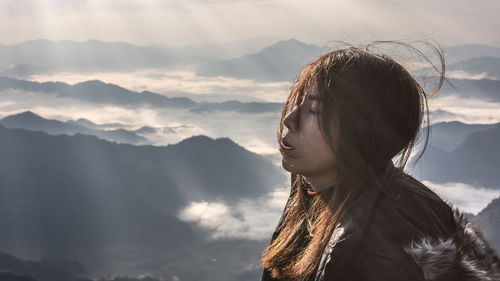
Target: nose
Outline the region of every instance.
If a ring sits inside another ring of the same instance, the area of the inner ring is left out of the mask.
[[[297,124],[298,108],[296,105],[284,118],[283,121],[283,123],[288,130],[290,131],[296,128]]]

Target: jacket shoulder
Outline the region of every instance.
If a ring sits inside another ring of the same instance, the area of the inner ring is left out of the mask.
[[[425,237],[410,244],[404,249],[412,259],[421,269],[427,281],[450,280],[475,281],[500,280],[500,261],[495,251],[487,241],[477,227],[470,223],[458,209],[454,208],[454,218],[456,222],[456,231],[453,237],[434,239],[430,237]]]
[[[381,262],[379,256],[370,256],[370,263],[384,263],[388,264],[392,257],[391,263],[395,264],[394,256],[406,261],[398,264],[403,265],[417,266],[426,281],[451,280],[467,281],[500,280],[500,262],[498,256],[477,227],[470,223],[459,209],[444,201],[425,185],[408,175],[404,174],[392,183],[397,187],[394,193],[389,194],[380,207],[380,211],[375,213],[369,236],[378,236],[370,242],[383,246],[366,246],[376,252],[389,253],[394,249],[393,254],[386,258],[387,261]],[[404,258],[400,254],[401,247],[404,252]]]
[[[431,237],[435,238],[452,236],[456,228],[456,224],[451,206],[445,202],[435,193],[422,183],[407,174],[402,174],[394,180],[390,182],[389,191],[372,213],[367,230],[367,234],[374,241],[390,244],[403,245],[423,237]]]

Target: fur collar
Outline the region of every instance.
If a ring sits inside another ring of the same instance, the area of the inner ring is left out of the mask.
[[[419,241],[411,243],[405,250],[417,265],[422,269],[426,281],[462,280],[463,281],[500,281],[500,261],[493,248],[491,247],[477,227],[471,224],[458,209],[453,208],[455,221],[457,226],[457,231],[455,236],[447,239],[432,239],[424,238]]]

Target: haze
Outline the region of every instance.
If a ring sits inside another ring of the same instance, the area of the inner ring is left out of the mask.
[[[363,41],[374,39],[429,37],[449,46],[466,43],[499,44],[498,32],[493,26],[500,11],[500,6],[497,1],[480,0],[476,1],[456,0],[432,1],[381,0],[375,1],[364,0],[342,1],[239,0],[235,1],[219,0],[187,0],[110,1],[88,0],[71,1],[57,0],[7,0],[0,3],[0,31],[3,35],[0,43],[9,44],[41,38],[56,40],[80,40],[96,39],[106,41],[121,41],[143,45],[157,44],[173,46],[226,41],[234,41],[257,37],[266,38],[296,38],[302,41],[322,45],[331,40]]]

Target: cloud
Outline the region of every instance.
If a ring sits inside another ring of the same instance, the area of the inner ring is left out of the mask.
[[[255,200],[243,199],[233,204],[229,204],[224,202],[208,202],[206,201],[192,202],[180,212],[179,218],[185,221],[195,222],[202,228],[212,231],[211,239],[235,238],[239,238],[255,240],[265,240],[270,238],[283,210],[290,192],[290,187],[285,188],[276,188],[271,192]]]
[[[461,79],[467,79],[478,80],[483,79],[500,80],[500,77],[497,77],[489,76],[487,72],[485,72],[478,74],[471,74],[461,70],[457,70],[459,71],[451,71],[447,73],[447,76],[450,78]]]
[[[235,203],[199,201],[190,203],[180,212],[178,217],[182,220],[190,222],[195,222],[201,228],[211,231],[211,239],[238,238],[257,240],[264,240],[269,239],[272,232],[276,226],[290,192],[290,187],[285,188],[277,188],[268,194],[255,200],[242,199]],[[422,181],[443,199],[452,203],[463,211],[474,214],[476,214],[483,209],[494,199],[500,197],[500,190],[495,190],[473,186],[461,183],[436,184],[428,181]]]
[[[423,183],[433,190],[445,200],[451,202],[462,210],[476,215],[479,212],[483,209],[494,199],[500,197],[500,190],[497,190],[474,186],[462,183],[454,183],[438,184],[428,181],[423,181]]]
[[[442,113],[446,112],[446,114],[437,114],[438,120],[431,120],[431,122],[452,121],[459,121],[470,124],[472,123],[487,124],[500,122],[500,103],[484,101],[476,99],[470,99],[447,95],[442,96],[438,93],[436,96],[429,98],[429,109],[437,113],[441,112]]]
[[[251,151],[258,153],[272,153],[277,151],[275,136],[279,118],[279,112],[271,112],[255,114],[226,111],[206,113],[193,113],[187,110],[168,108],[155,108],[146,106],[138,107],[127,107],[93,104],[66,97],[62,98],[55,94],[40,93],[11,90],[0,91],[0,116],[6,116],[29,110],[47,119],[56,119],[62,121],[73,120],[84,118],[98,124],[109,123],[119,123],[124,124],[124,129],[138,129],[144,126],[149,126],[157,129],[155,134],[147,134],[146,137],[155,145],[166,145],[178,142],[193,135],[206,135],[213,138],[227,137]]]

